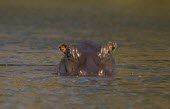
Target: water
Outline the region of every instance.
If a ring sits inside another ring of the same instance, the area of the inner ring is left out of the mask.
[[[135,21],[128,17],[111,15],[107,12],[103,17],[95,11],[92,13],[88,13],[84,12],[79,15],[77,11],[71,10],[69,14],[67,11],[60,12],[56,10],[47,12],[43,10],[25,10],[26,14],[20,10],[14,9],[16,10],[6,10],[7,12],[1,10],[0,27],[0,109],[45,109],[49,108],[56,109],[125,109],[169,109],[170,93],[170,53],[169,42],[170,38],[169,25],[167,20],[161,20],[157,19],[156,21],[146,17],[141,18],[135,17]],[[113,54],[117,63],[118,76],[114,77],[59,77],[54,73],[55,66],[60,60],[63,55],[58,49],[58,45],[63,42],[70,43],[76,43],[81,40],[90,40],[98,42],[113,40],[118,43],[118,48]],[[96,18],[94,22],[89,19]]]

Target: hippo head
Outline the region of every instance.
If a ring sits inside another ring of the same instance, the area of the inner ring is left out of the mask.
[[[59,64],[59,74],[62,75],[71,76],[101,76],[114,75],[115,73],[115,62],[112,56],[112,52],[114,51],[117,46],[117,44],[112,42],[109,42],[105,44],[98,44],[88,41],[90,42],[83,42],[79,43],[76,45],[72,45],[60,44],[59,47],[60,51],[64,53],[64,55]]]

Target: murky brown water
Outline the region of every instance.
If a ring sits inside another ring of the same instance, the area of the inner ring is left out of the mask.
[[[170,109],[170,91],[170,39],[169,22],[166,20],[162,20],[145,17],[139,18],[120,16],[115,16],[109,13],[101,12],[103,16],[95,11],[92,13],[77,11],[63,11],[63,13],[59,11],[48,11],[50,12],[35,10],[31,11],[25,10],[5,10],[1,10],[0,27],[0,107],[2,109],[45,109],[49,108],[54,109],[123,109]],[[118,44],[118,48],[113,55],[117,61],[118,76],[114,78],[110,77],[59,77],[55,75],[54,68],[61,58],[62,56],[57,47],[61,42],[72,43],[78,42],[80,40],[90,40],[100,42],[111,40],[115,40]]]

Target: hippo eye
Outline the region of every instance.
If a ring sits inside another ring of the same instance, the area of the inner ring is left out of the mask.
[[[77,47],[71,47],[69,50],[70,54],[72,54],[73,58],[77,58],[81,56],[81,52],[79,51]]]
[[[101,47],[101,49],[99,53],[98,54],[98,55],[100,58],[105,57],[107,57],[105,56],[109,53],[109,49],[106,47]]]

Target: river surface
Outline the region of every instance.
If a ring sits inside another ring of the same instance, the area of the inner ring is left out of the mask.
[[[54,15],[54,11],[44,12],[31,11],[25,14],[16,9],[16,11],[12,10],[1,10],[0,27],[0,108],[3,109],[79,109],[170,109],[170,31],[169,22],[157,19],[156,21],[144,17],[140,19],[128,17],[124,19],[124,16],[115,17],[107,13],[104,18],[99,14],[89,13],[91,16],[84,16],[89,14],[80,12],[72,13],[63,12],[58,15]],[[115,77],[77,77],[57,76],[54,70],[63,55],[58,49],[58,45],[63,42],[68,43],[76,43],[83,40],[90,40],[96,42],[117,41],[118,47],[113,54],[117,63],[117,69],[118,75]],[[113,21],[110,20],[114,17]]]

